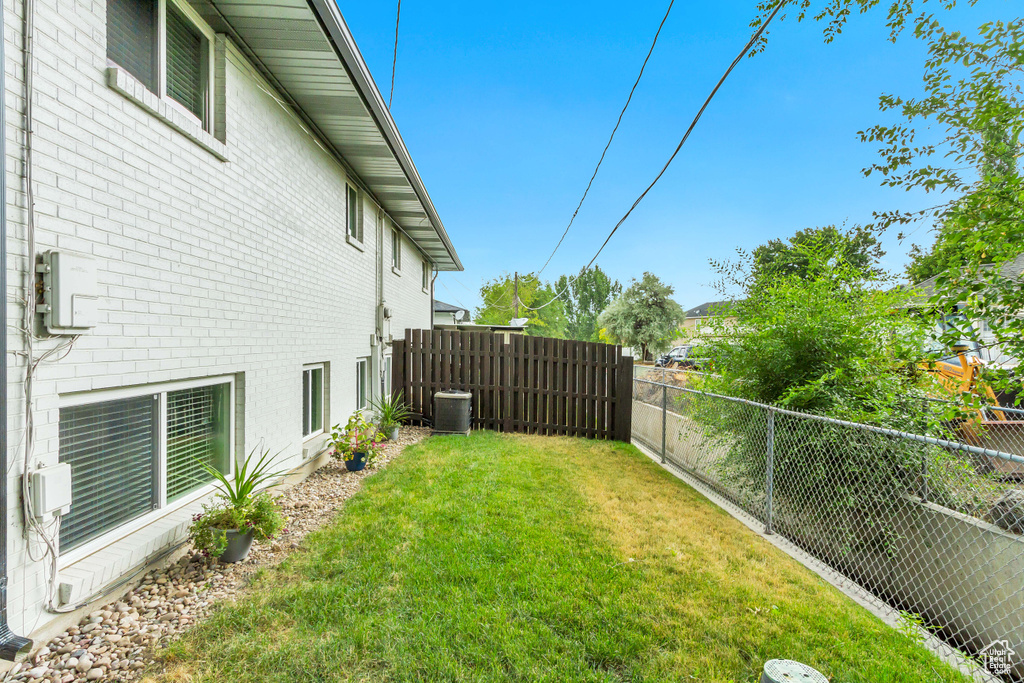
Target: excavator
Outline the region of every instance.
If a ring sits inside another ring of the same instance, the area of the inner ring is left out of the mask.
[[[948,394],[958,397],[967,394],[978,396],[987,406],[979,410],[977,416],[963,421],[957,427],[957,434],[966,443],[976,446],[1024,456],[1024,412],[1001,407],[992,388],[980,380],[985,361],[969,353],[968,345],[959,345],[952,348],[954,356],[929,364],[925,369],[934,375]],[[987,458],[983,464],[991,473],[1019,480],[1024,480],[1024,465],[997,458]]]

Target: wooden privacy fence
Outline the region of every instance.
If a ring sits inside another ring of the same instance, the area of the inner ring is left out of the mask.
[[[406,330],[405,339],[392,342],[392,392],[402,391],[412,412],[423,422],[433,422],[433,393],[443,390],[462,390],[472,392],[472,422],[474,428],[546,435],[563,435],[630,441],[632,404],[632,357],[622,355],[621,346],[516,335],[506,343],[502,335],[490,332]]]

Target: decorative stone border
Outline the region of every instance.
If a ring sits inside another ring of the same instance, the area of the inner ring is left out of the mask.
[[[333,460],[300,483],[281,492],[279,498],[289,523],[284,534],[271,543],[255,545],[246,560],[237,564],[225,565],[190,552],[168,566],[148,572],[137,586],[123,594],[120,599],[92,612],[76,626],[68,629],[34,654],[28,661],[15,666],[8,675],[10,680],[46,683],[75,683],[83,681],[137,681],[141,672],[154,664],[154,654],[179,633],[206,617],[217,602],[233,598],[248,585],[251,577],[257,570],[276,564],[297,548],[304,537],[333,519],[344,502],[360,489],[364,478],[375,471],[347,472],[343,462]],[[398,441],[384,444],[377,467],[383,467],[406,447],[425,438],[430,432],[428,428],[404,427]]]

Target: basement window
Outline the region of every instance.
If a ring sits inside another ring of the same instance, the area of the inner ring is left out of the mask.
[[[197,121],[203,130],[210,131],[212,118],[211,84],[213,72],[211,46],[215,36],[186,3],[175,0],[107,0],[107,60],[128,72],[148,89]]]
[[[234,381],[225,377],[169,385],[99,392],[62,399],[59,414],[59,462],[70,464],[72,473],[72,503],[70,513],[62,517],[59,536],[61,554],[100,543],[107,534],[150,515],[201,492],[209,490],[214,479],[203,463],[227,475],[232,474]]]
[[[308,438],[324,431],[324,408],[325,404],[324,397],[324,364],[304,366],[302,377],[303,405],[303,437]]]
[[[359,358],[356,363],[356,410],[363,410],[368,407],[369,399],[369,358]]]

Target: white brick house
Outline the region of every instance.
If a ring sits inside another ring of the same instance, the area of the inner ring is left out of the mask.
[[[288,467],[306,466],[324,450],[325,431],[379,392],[388,372],[389,335],[432,326],[432,272],[462,267],[386,107],[333,0],[12,0],[4,5],[7,350],[6,491],[7,620],[14,633],[40,638],[60,629],[59,611],[89,601],[182,540],[186,521],[212,489],[181,444],[198,444],[225,468],[259,445],[282,453]],[[41,315],[34,316],[33,358],[55,349],[61,352],[39,364],[31,384],[33,433],[26,430],[26,292],[45,251],[91,257],[97,273],[96,301],[82,295],[73,306],[81,335],[47,336]],[[72,464],[74,501],[55,538],[59,591],[49,592],[49,561],[38,533],[26,531],[21,475],[60,462]],[[31,57],[23,55],[26,6],[34,22]],[[26,149],[26,88],[32,101],[31,153]],[[25,170],[30,170],[35,214],[29,213]]]

